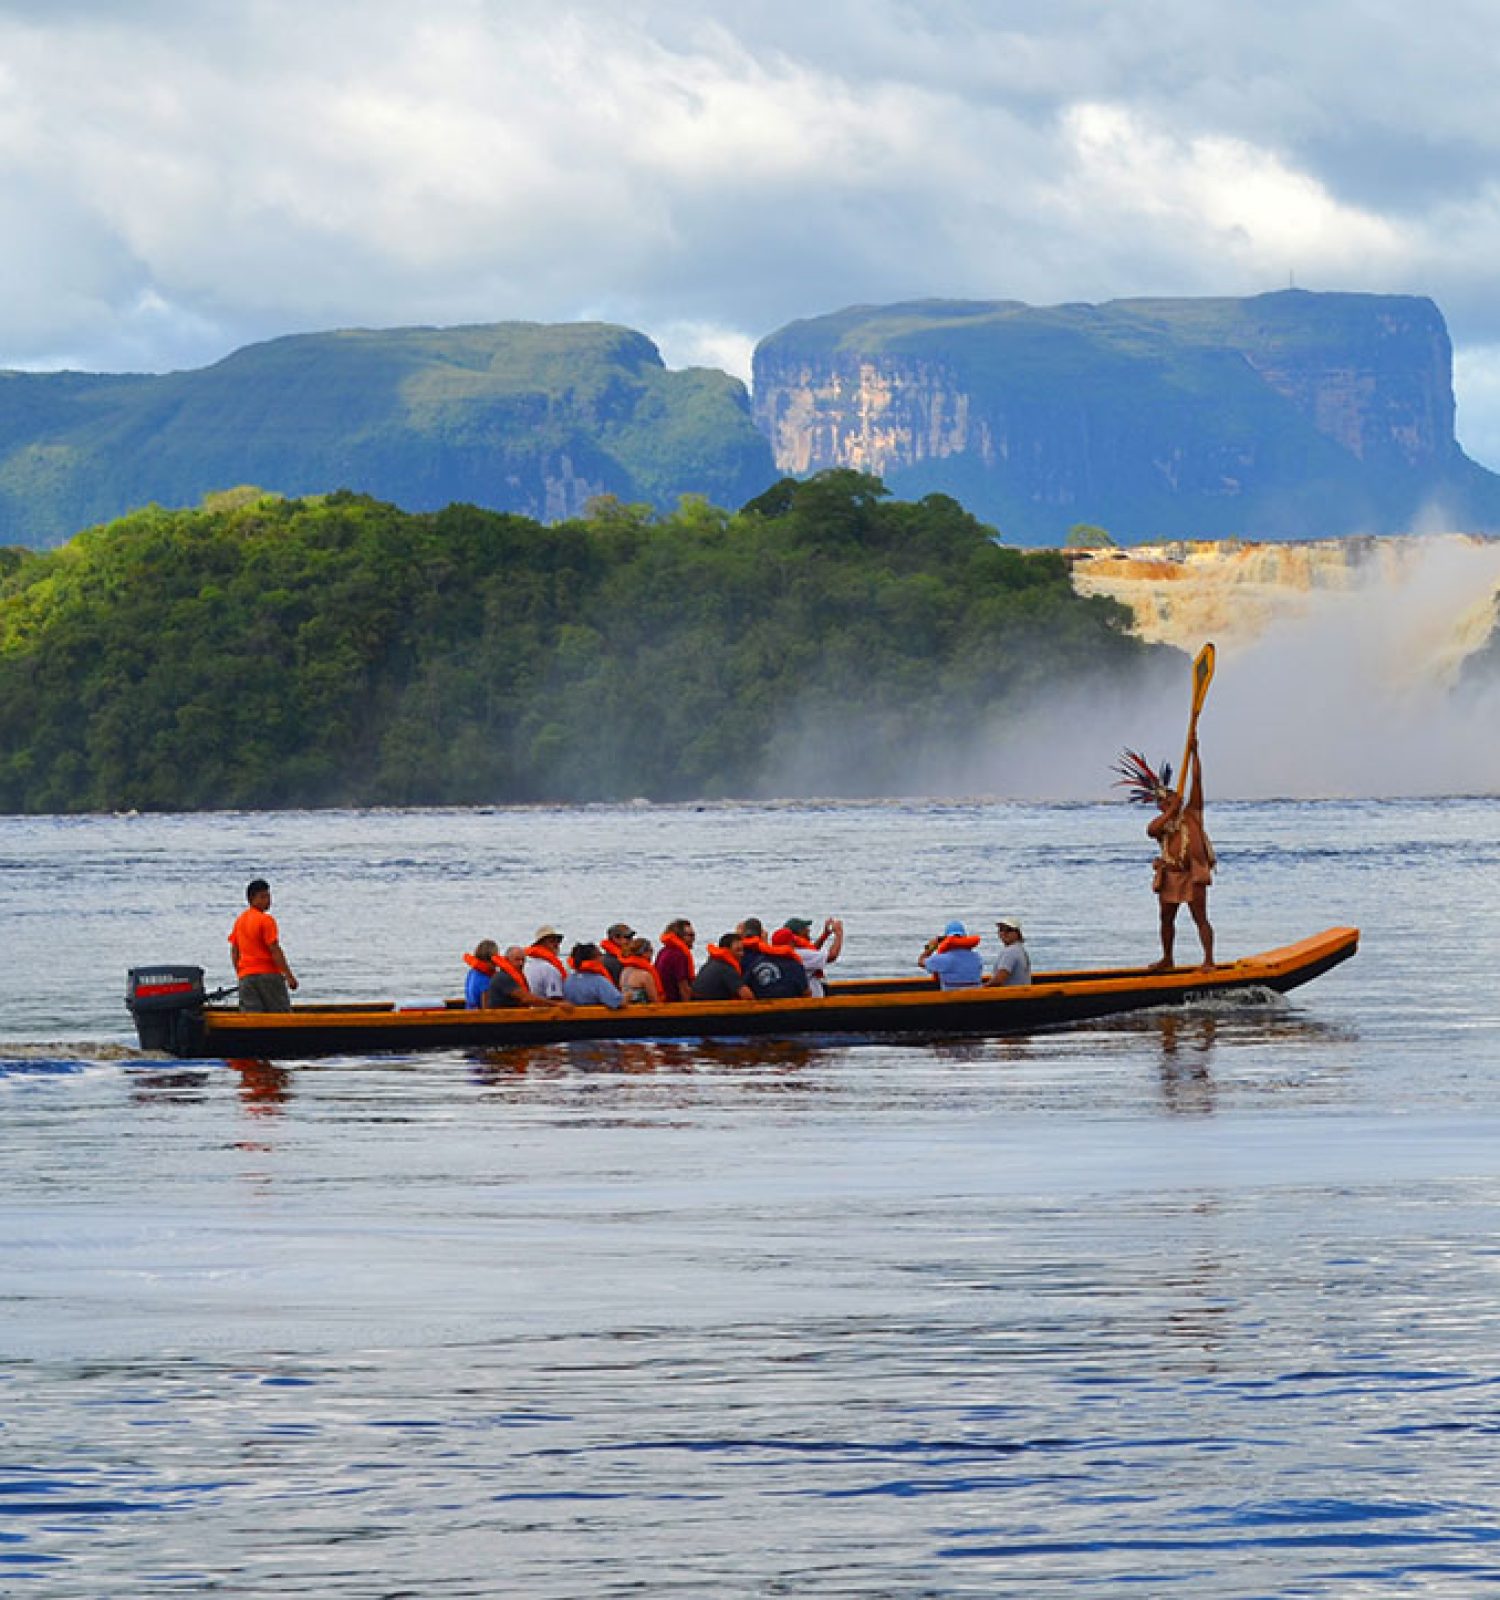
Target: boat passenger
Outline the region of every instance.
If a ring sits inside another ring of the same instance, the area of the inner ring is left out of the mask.
[[[1032,983],[1031,963],[1024,944],[1021,923],[1013,918],[997,919],[996,927],[1002,944],[992,975],[986,980],[986,986],[1026,986]]]
[[[741,938],[736,930],[721,936],[719,942],[708,946],[709,958],[693,980],[691,999],[701,1001],[754,1000],[754,994],[744,978],[741,960]]]
[[[757,956],[763,953],[769,954],[769,946],[766,941],[764,924],[759,918],[752,916],[742,919],[736,930],[740,937],[741,945],[740,957],[742,965],[747,967],[749,962]]]
[[[570,953],[569,964],[572,969],[563,986],[563,996],[571,1005],[602,1005],[617,1010],[623,1003],[621,992],[610,976],[601,958],[599,947],[591,943],[575,944]]]
[[[482,1004],[487,1010],[518,1006],[556,1004],[532,993],[526,981],[523,970],[524,960],[523,953],[514,948],[502,957],[497,951],[491,959],[493,970],[491,980],[486,989]],[[513,955],[523,959],[513,959]]]
[[[809,992],[808,974],[793,951],[786,947],[778,948],[765,940],[763,923],[754,917],[743,920],[738,930],[741,936],[741,962],[744,976],[757,999],[780,999],[801,997]]]
[[[562,999],[567,972],[560,957],[563,934],[549,925],[544,925],[537,930],[532,944],[526,949],[523,973],[527,987],[538,997],[551,1000]]]
[[[692,948],[696,935],[690,919],[678,918],[667,924],[661,936],[661,945],[654,962],[663,1000],[667,1002],[687,1001],[693,998],[692,987],[696,972]]]
[[[842,920],[834,918],[827,918],[816,942],[810,938],[811,922],[805,918],[791,917],[771,937],[771,944],[779,949],[792,949],[808,974],[810,994],[820,998],[826,994],[826,967],[838,959],[842,949],[844,930]]]
[[[937,977],[942,989],[970,988],[980,986],[984,979],[983,963],[978,951],[980,937],[969,935],[962,921],[954,920],[947,924],[942,935],[929,939],[918,959],[918,965]]]
[[[467,1009],[479,1009],[484,1003],[484,996],[495,971],[494,958],[499,954],[499,947],[494,940],[486,939],[479,942],[472,953],[466,953],[463,959],[468,970],[465,981],[465,1004]]]
[[[609,926],[605,939],[600,941],[599,947],[603,963],[609,971],[613,981],[619,986],[623,959],[627,947],[636,936],[633,929],[626,923],[618,922]]]
[[[660,985],[652,961],[652,944],[647,938],[637,936],[630,940],[621,959],[621,973],[619,986],[627,1004],[660,1003],[662,997]]]
[[[280,945],[278,923],[269,913],[272,897],[268,881],[258,878],[248,884],[246,890],[247,909],[241,912],[228,937],[233,965],[238,981],[239,1006],[242,1011],[265,1012],[288,1012],[292,1009],[289,992],[298,989],[298,982]]]

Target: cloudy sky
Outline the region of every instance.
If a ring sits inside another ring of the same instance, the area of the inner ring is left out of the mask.
[[[156,370],[201,365],[259,337],[333,326],[604,318],[648,331],[674,366],[706,361],[745,374],[754,341],[789,320],[855,303],[934,295],[1053,302],[1151,294],[1247,294],[1286,286],[1430,294],[1446,314],[1457,351],[1460,439],[1486,464],[1500,466],[1500,116],[1500,13],[1489,0],[1451,0],[1431,10],[1380,0],[722,0],[0,0],[0,367]]]

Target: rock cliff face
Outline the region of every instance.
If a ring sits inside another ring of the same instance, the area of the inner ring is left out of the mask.
[[[1059,544],[1074,521],[1098,522],[1123,539],[1189,535],[1288,538],[1403,529],[1426,508],[1476,530],[1500,527],[1500,480],[1464,457],[1455,440],[1450,345],[1441,314],[1429,300],[1402,296],[1326,295],[1292,291],[1244,300],[1142,300],[1036,309],[1013,302],[926,302],[851,310],[791,325],[763,341],[755,355],[755,413],[782,470],[797,475],[839,465],[877,473],[899,494],[947,491],[1015,537]]]

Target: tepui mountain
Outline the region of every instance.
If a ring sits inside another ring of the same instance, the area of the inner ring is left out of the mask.
[[[1404,531],[1422,519],[1477,532],[1500,530],[1500,479],[1467,457],[1455,439],[1451,344],[1440,310],[1426,297],[1290,291],[1238,299],[1139,299],[1038,308],[1011,301],[922,301],[846,310],[793,323],[766,337],[755,350],[753,398],[738,380],[712,369],[669,370],[645,335],[611,325],[506,323],[442,329],[355,330],[291,336],[248,347],[205,369],[160,375],[0,372],[0,543],[46,547],[141,504],[192,505],[211,492],[246,483],[295,497],[348,488],[422,511],[461,501],[551,521],[578,515],[600,494],[668,509],[686,494],[736,508],[781,477],[846,466],[880,476],[899,495],[950,494],[1015,543],[1061,544],[1075,523],[1102,525],[1120,543],[1179,537],[1307,538]]]

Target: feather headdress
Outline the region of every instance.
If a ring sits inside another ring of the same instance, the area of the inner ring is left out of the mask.
[[[1142,804],[1155,805],[1171,788],[1171,762],[1163,762],[1158,770],[1154,769],[1142,754],[1126,748],[1113,765],[1112,770],[1118,774],[1114,786],[1126,788],[1129,801]]]

